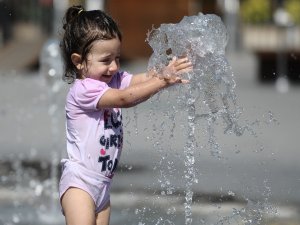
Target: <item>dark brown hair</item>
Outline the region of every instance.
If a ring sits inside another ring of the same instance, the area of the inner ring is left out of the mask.
[[[121,33],[115,21],[109,16],[100,10],[85,11],[81,5],[73,6],[68,9],[65,14],[63,27],[64,31],[63,37],[61,43],[62,56],[63,56],[65,68],[65,72],[63,78],[66,82],[71,83],[78,77],[77,69],[71,60],[71,55],[74,53],[79,53],[82,57],[82,62],[86,61],[87,55],[92,47],[94,41],[101,40],[108,40],[113,39],[118,37],[121,42],[122,38]]]

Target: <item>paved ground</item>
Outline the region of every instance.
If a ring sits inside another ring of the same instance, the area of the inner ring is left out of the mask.
[[[300,128],[299,114],[300,110],[300,86],[291,86],[289,92],[283,94],[278,92],[273,85],[263,85],[256,82],[256,64],[251,55],[241,53],[227,56],[233,67],[237,85],[236,90],[240,106],[245,109],[240,122],[254,123],[253,128],[256,133],[256,137],[247,133],[240,137],[235,137],[217,132],[219,144],[222,148],[222,160],[212,157],[205,148],[198,148],[195,154],[195,166],[199,182],[193,186],[196,203],[216,199],[241,204],[247,199],[258,200],[262,201],[267,200],[268,204],[279,208],[279,218],[291,218],[295,222],[290,224],[298,224],[300,196],[299,132]],[[161,118],[165,118],[165,112],[170,110],[171,106],[165,103],[174,99],[172,95],[162,95],[158,101],[144,103],[136,108],[127,110],[125,114],[125,120],[126,140],[122,157],[121,171],[116,177],[113,188],[115,199],[122,206],[121,197],[117,195],[120,191],[125,193],[128,212],[120,210],[125,216],[135,211],[128,204],[136,195],[140,197],[136,205],[143,203],[150,197],[143,193],[158,193],[170,191],[182,197],[181,192],[185,190],[185,180],[181,177],[184,169],[182,150],[186,140],[184,130],[180,128],[185,122],[183,117],[176,117],[174,135],[176,139],[168,139],[169,133],[161,128],[171,128],[173,123],[169,120],[159,122]],[[37,73],[24,74],[6,73],[1,74],[0,90],[1,160],[17,162],[21,160],[54,161],[56,155],[60,156],[61,152],[64,148],[64,121],[63,110],[65,86],[60,89],[59,94],[54,94],[49,90],[54,87],[48,83]],[[137,72],[145,68],[145,61],[132,63],[125,68],[131,72]],[[162,141],[163,151],[154,143],[158,140]],[[162,124],[157,130],[153,130],[153,124]],[[219,205],[210,204],[217,209]],[[273,223],[278,225],[278,219]],[[197,127],[200,132],[204,129]],[[228,206],[231,210],[235,206]]]

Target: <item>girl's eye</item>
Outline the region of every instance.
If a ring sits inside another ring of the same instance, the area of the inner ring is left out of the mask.
[[[107,64],[108,64],[112,61],[109,59],[104,59],[99,62],[101,62]]]
[[[121,61],[120,60],[120,56],[118,56],[113,59],[109,58],[100,60],[100,62],[105,64],[108,65],[114,61],[115,60],[117,62]]]

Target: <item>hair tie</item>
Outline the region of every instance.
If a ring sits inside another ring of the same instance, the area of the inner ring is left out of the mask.
[[[83,9],[81,9],[78,13],[78,15],[83,11],[85,10]]]

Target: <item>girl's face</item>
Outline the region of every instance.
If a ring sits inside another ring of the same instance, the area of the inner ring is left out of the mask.
[[[103,40],[95,41],[89,53],[88,53],[86,62],[83,66],[83,77],[90,78],[104,82],[109,83],[114,75],[120,68],[120,55],[121,43],[118,37],[110,40]]]

